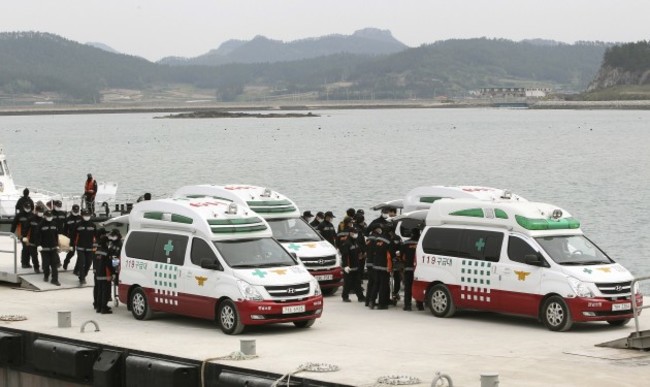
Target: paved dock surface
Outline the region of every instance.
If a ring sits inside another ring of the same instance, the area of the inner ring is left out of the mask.
[[[422,386],[429,386],[437,371],[450,375],[455,386],[480,386],[480,374],[495,372],[499,374],[500,386],[647,386],[650,373],[650,352],[594,347],[599,343],[626,337],[634,331],[634,323],[616,328],[604,323],[577,324],[571,331],[563,333],[550,332],[537,320],[488,313],[462,312],[450,319],[435,318],[427,311],[404,312],[400,307],[387,310],[369,310],[359,302],[343,303],[339,294],[326,298],[324,314],[311,329],[297,329],[291,324],[249,328],[240,336],[226,336],[212,322],[167,314],[156,314],[151,321],[136,321],[122,304],[109,315],[96,314],[92,307],[92,288],[87,287],[37,292],[0,285],[0,315],[24,315],[28,320],[12,322],[0,321],[1,326],[198,360],[227,355],[240,349],[240,339],[255,339],[258,358],[244,361],[222,361],[228,365],[284,374],[307,362],[335,364],[341,368],[337,372],[300,374],[312,379],[358,386],[372,386],[380,376],[401,375],[420,378]],[[72,311],[72,328],[58,328],[57,311]],[[98,322],[101,330],[96,333],[92,325],[88,325],[85,333],[79,332],[83,322],[91,319]],[[650,329],[650,316],[646,312],[641,319],[641,329]],[[73,276],[69,271],[61,275]]]

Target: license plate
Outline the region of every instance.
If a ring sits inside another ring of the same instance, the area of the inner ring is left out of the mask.
[[[298,305],[296,306],[289,306],[283,307],[282,312],[283,314],[287,314],[300,313],[305,312],[305,305]]]
[[[333,275],[331,274],[327,274],[329,275],[317,275],[313,277],[319,281],[331,280],[333,279]]]
[[[622,303],[618,304],[613,304],[612,307],[612,311],[617,311],[630,310],[631,308],[631,303]]]

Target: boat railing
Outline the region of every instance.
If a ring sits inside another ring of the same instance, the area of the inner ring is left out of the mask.
[[[13,233],[11,232],[0,232],[0,237],[8,237],[12,239],[13,243],[13,250],[0,250],[0,253],[6,253],[13,254],[13,263],[14,261],[13,274],[17,276],[18,270],[18,260],[17,248],[19,241],[18,237]]]
[[[636,301],[634,298],[634,290],[639,282],[644,281],[650,280],[650,275],[647,276],[637,277],[631,282],[631,290],[633,295],[632,300],[632,308],[634,317],[635,325],[635,334],[634,332],[635,337],[640,338],[642,334],[639,325],[639,317],[641,310],[650,308],[650,304],[644,305],[640,307],[638,306]]]

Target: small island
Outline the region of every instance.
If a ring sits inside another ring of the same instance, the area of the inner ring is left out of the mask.
[[[198,111],[186,113],[171,114],[169,115],[155,118],[252,118],[291,118],[314,117],[319,117],[319,115],[310,112],[306,113],[266,113],[268,114],[256,113],[232,112],[220,110],[208,110],[204,111]]]

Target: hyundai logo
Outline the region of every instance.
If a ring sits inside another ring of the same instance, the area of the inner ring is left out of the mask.
[[[318,264],[323,265],[325,262],[325,260],[323,259],[319,259],[318,262]]]
[[[295,293],[295,289],[293,288],[288,288],[287,291],[290,295],[291,294]]]
[[[618,291],[620,291],[624,288],[620,285],[616,285],[618,286],[615,286],[615,290]]]

